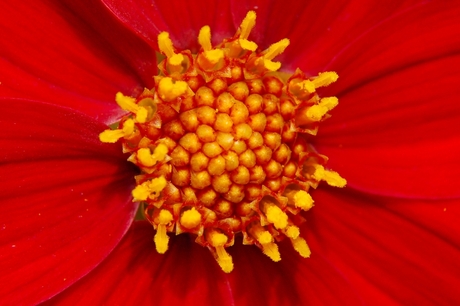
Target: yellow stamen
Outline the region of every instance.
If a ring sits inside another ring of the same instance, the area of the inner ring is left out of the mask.
[[[239,30],[239,37],[238,42],[241,48],[245,50],[248,50],[254,52],[258,47],[258,45],[254,42],[248,40],[248,38],[251,32],[255,25],[256,19],[256,13],[253,11],[249,11],[244,19],[241,24]]]
[[[188,86],[186,82],[184,81],[175,81],[171,78],[169,77],[165,77],[160,80],[160,81],[158,85],[158,92],[160,96],[161,99],[168,102],[173,100],[184,94],[188,91]]]
[[[336,106],[338,105],[338,99],[335,97],[328,97],[320,100],[319,104],[311,106],[311,107],[307,109],[306,115],[309,119],[315,122],[320,121],[323,117],[326,114]]]
[[[133,201],[145,201],[149,196],[151,192],[150,191],[147,183],[142,183],[144,184],[138,185],[132,190]]]
[[[127,119],[124,123],[122,129],[110,130],[106,130],[101,133],[100,132],[99,138],[101,142],[108,143],[115,143],[119,139],[123,137],[130,136],[134,131],[134,121],[131,119]]]
[[[279,62],[273,62],[272,59],[284,52],[284,50],[288,47],[290,43],[289,39],[285,38],[278,42],[271,45],[268,49],[264,51],[262,59],[263,59],[264,67],[269,70],[272,71],[276,71],[281,67],[281,63]]]
[[[153,154],[151,154],[151,152],[149,148],[140,148],[137,152],[137,157],[140,162],[145,166],[147,167],[151,167],[157,163],[157,162],[162,161],[165,159],[167,152],[168,154],[168,150],[167,146],[161,143],[155,149]]]
[[[327,170],[321,165],[315,165],[315,171],[313,175],[313,178],[319,181],[320,180],[326,181],[330,186],[337,187],[343,187],[346,185],[347,181],[343,178],[336,172],[335,171]]]
[[[169,237],[166,232],[166,227],[173,219],[173,217],[171,213],[167,210],[162,209],[155,220],[157,223],[158,221],[157,231],[154,237],[155,246],[158,253],[163,254],[167,251],[168,247]]]
[[[264,254],[274,261],[276,262],[281,260],[281,257],[277,246],[274,242],[274,239],[270,232],[266,230],[261,226],[257,224],[250,227],[250,231],[252,236],[254,236],[261,245],[262,250]]]
[[[224,272],[228,273],[233,270],[233,265],[232,258],[226,251],[224,247],[228,240],[228,238],[225,234],[212,230],[208,235],[208,240],[211,246],[215,248],[217,256],[217,261],[220,266]]]
[[[303,190],[298,190],[293,197],[294,203],[295,206],[304,210],[308,210],[312,208],[313,206],[314,201],[311,196],[310,194]]]
[[[149,148],[142,148],[137,151],[137,158],[144,166],[149,167],[153,166],[155,163],[155,162],[152,156],[151,152]]]
[[[301,90],[306,92],[310,94],[315,92],[316,90],[316,88],[313,82],[309,80],[303,80],[299,85]]]
[[[207,60],[213,65],[217,64],[220,60],[224,58],[224,54],[223,50],[219,49],[215,49],[215,50],[212,49],[210,27],[208,26],[204,26],[200,31],[198,39],[199,43],[202,47],[204,51],[204,55]]]
[[[279,207],[274,204],[268,203],[270,204],[265,204],[269,207],[266,208],[266,213],[267,219],[269,222],[274,224],[275,228],[279,229],[283,229],[287,226],[288,222],[288,217]]]
[[[181,54],[175,54],[173,44],[169,36],[169,33],[165,32],[163,32],[158,35],[158,45],[160,50],[168,59],[168,64],[169,64],[176,67],[181,65],[185,57]]]
[[[167,182],[164,176],[160,176],[160,177],[152,179],[151,181],[147,181],[141,184],[142,185],[137,185],[133,191],[132,190],[133,201],[144,201],[148,199],[149,198],[157,198],[162,190],[167,186]],[[153,193],[154,197],[151,196]]]
[[[291,239],[291,242],[294,248],[302,257],[306,258],[310,257],[311,253],[310,249],[304,238],[299,237],[295,239]]]
[[[324,87],[328,86],[333,83],[337,81],[338,77],[338,75],[337,73],[332,71],[333,72],[327,72],[319,73],[318,76],[311,82],[314,84],[315,88]]]
[[[122,109],[130,112],[135,114],[136,116],[136,121],[140,123],[145,123],[147,118],[148,112],[149,111],[145,108],[136,104],[136,99],[128,96],[124,96],[121,92],[118,92],[115,99],[117,103]]]
[[[192,207],[192,209],[185,211],[182,215],[180,219],[180,222],[182,226],[188,229],[192,229],[198,226],[201,222],[202,218],[201,214],[197,211],[195,207]]]
[[[152,179],[150,185],[149,183],[149,187],[153,194],[157,195],[158,196],[161,191],[166,187],[167,183],[167,182],[164,176],[160,176],[160,177]]]

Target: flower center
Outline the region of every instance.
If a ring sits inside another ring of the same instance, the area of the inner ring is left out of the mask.
[[[310,257],[310,250],[304,238],[300,236],[299,226],[304,220],[298,212],[310,210],[314,202],[308,191],[324,181],[333,186],[343,187],[347,182],[335,172],[324,168],[328,157],[318,154],[307,140],[316,134],[320,122],[329,117],[328,112],[339,103],[336,97],[320,98],[316,92],[317,87],[327,86],[338,78],[336,72],[325,72],[313,77],[308,77],[298,69],[291,75],[278,72],[282,64],[272,60],[290,44],[287,38],[258,53],[257,43],[247,40],[255,24],[256,14],[250,10],[234,37],[225,40],[217,46],[212,47],[210,29],[207,25],[201,29],[198,39],[201,49],[197,54],[176,50],[166,31],[157,36],[160,50],[165,57],[159,65],[160,75],[155,77],[155,88],[145,91],[136,98],[117,93],[116,101],[120,107],[128,112],[120,121],[117,129],[105,131],[99,135],[102,142],[121,142],[124,153],[130,153],[128,160],[140,168],[141,174],[135,177],[136,186],[132,193],[134,200],[140,202],[146,218],[156,230],[154,240],[158,253],[164,253],[168,250],[169,233],[189,233],[196,236],[196,242],[210,250],[224,272],[230,272],[233,268],[232,259],[226,249],[234,244],[235,235],[242,232],[243,244],[254,244],[273,260],[278,262],[281,258],[276,242],[288,238],[297,252],[304,257]]]

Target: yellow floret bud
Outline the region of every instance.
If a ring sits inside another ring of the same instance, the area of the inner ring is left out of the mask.
[[[192,209],[185,211],[182,215],[180,219],[180,224],[184,227],[188,229],[192,229],[196,227],[200,224],[202,216],[201,215],[196,209],[195,207],[192,207]]]

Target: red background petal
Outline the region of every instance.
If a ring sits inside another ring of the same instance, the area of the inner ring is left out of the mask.
[[[149,71],[156,71],[156,60],[152,50],[148,46],[133,35],[110,22],[112,17],[106,10],[106,14],[98,13],[96,17],[107,26],[111,26],[118,39],[120,49],[131,50],[122,54],[118,53],[105,37],[99,34],[73,11],[58,1],[45,0],[31,3],[12,1],[2,1],[0,5],[0,69],[2,73],[0,88],[0,96],[38,99],[51,103],[72,107],[102,121],[113,122],[113,117],[121,114],[114,101],[115,93],[119,91],[129,94],[144,87],[144,73],[149,66],[154,68]],[[142,62],[143,67],[138,66],[142,63],[126,60],[128,58],[135,58]],[[92,11],[97,8],[91,5]],[[152,82],[151,75],[147,79]]]
[[[180,49],[192,49],[197,50],[198,46],[197,39],[200,28],[206,25],[210,25],[214,44],[222,41],[220,40],[228,35],[233,36],[235,29],[232,23],[230,5],[228,1],[221,1],[217,2],[212,0],[188,1],[184,0],[172,1],[157,1],[145,0],[133,2],[128,2],[121,0],[101,0],[125,26],[135,32],[147,41],[158,50],[157,45],[157,36],[160,32],[165,31],[169,32],[175,46]]]
[[[47,104],[22,100],[0,100],[0,128],[3,132],[0,136],[0,176],[1,180],[0,211],[0,233],[2,237],[0,247],[0,295],[4,304],[35,304],[54,295],[70,285],[94,268],[116,245],[129,227],[137,206],[131,202],[130,192],[134,172],[121,154],[120,146],[101,144],[97,138],[104,126],[85,116],[68,109]]]
[[[157,253],[152,242],[153,230],[147,222],[136,222],[121,244],[107,259],[104,263],[81,281],[50,301],[50,304],[58,303],[67,304],[102,304],[165,305],[322,305],[358,305],[359,301],[349,285],[330,265],[318,256],[308,259],[303,259],[288,246],[283,245],[281,253],[283,258],[281,262],[275,263],[265,256],[254,246],[243,246],[239,240],[230,250],[234,259],[235,269],[232,273],[226,274],[222,272],[208,250],[198,245],[187,234],[171,238],[169,250],[164,256]]]
[[[313,254],[319,253],[340,270],[354,288],[362,297],[367,304],[398,305],[457,305],[460,301],[458,293],[460,266],[458,259],[460,255],[460,239],[458,235],[460,226],[457,221],[460,216],[460,199],[439,201],[419,200],[406,200],[365,195],[349,190],[338,191],[331,188],[320,188],[313,195],[316,205],[306,216],[309,227],[308,235]]]
[[[337,84],[323,90],[323,95],[337,95],[340,101],[339,106],[331,112],[333,117],[321,125],[316,146],[320,151],[330,157],[330,165],[347,178],[351,187],[383,195],[425,198],[447,198],[460,196],[460,190],[456,185],[460,162],[456,152],[460,146],[460,129],[458,125],[460,118],[460,106],[457,102],[460,96],[460,90],[457,84],[460,79],[459,67],[460,63],[460,24],[456,16],[460,13],[460,7],[443,2],[432,2],[417,6],[383,22],[358,39],[335,58],[330,67],[339,72],[340,78]]]

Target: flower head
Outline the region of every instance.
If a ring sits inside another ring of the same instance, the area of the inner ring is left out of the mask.
[[[328,112],[338,104],[337,97],[320,98],[316,92],[317,88],[327,86],[337,80],[337,73],[325,72],[313,77],[308,77],[298,69],[291,75],[280,73],[281,63],[272,61],[289,46],[289,39],[284,39],[259,52],[256,43],[247,40],[255,23],[256,13],[250,10],[234,36],[213,47],[211,43],[210,29],[207,25],[201,29],[198,39],[201,49],[195,56],[189,50],[177,51],[166,32],[159,33],[158,46],[165,57],[159,65],[161,75],[155,77],[155,87],[151,90],[146,89],[138,98],[132,98],[117,94],[116,102],[123,110],[130,111],[119,121],[117,129],[107,130],[100,134],[100,141],[111,143],[121,139],[123,152],[131,154],[128,160],[140,168],[141,174],[136,177],[136,186],[132,192],[133,200],[141,202],[146,217],[156,230],[155,241],[157,251],[164,254],[168,247],[169,239],[167,232],[195,234],[196,242],[210,249],[224,272],[233,271],[233,261],[225,249],[234,244],[235,234],[243,233],[243,245],[255,244],[275,262],[281,259],[276,242],[288,237],[294,249],[303,257],[310,257],[310,250],[299,229],[304,220],[299,214],[301,210],[308,211],[313,205],[313,200],[308,191],[311,187],[316,188],[322,180],[333,186],[343,187],[347,182],[335,172],[325,169],[326,157],[317,153],[309,142],[309,136],[316,135],[319,122],[328,117]]]

